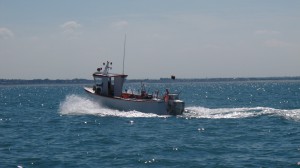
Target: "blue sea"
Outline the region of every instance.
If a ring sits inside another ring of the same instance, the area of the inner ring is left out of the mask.
[[[287,167],[300,167],[300,81],[282,81],[206,82],[153,83],[145,83],[150,93],[159,90],[162,94],[165,88],[180,93],[180,97],[186,102],[186,112],[181,116],[164,116],[133,111],[125,112],[103,107],[87,96],[83,89],[83,85],[18,85],[0,86],[0,168],[23,168],[34,167],[38,168],[51,167],[165,167]],[[140,83],[128,83],[125,87],[136,92],[140,89]]]

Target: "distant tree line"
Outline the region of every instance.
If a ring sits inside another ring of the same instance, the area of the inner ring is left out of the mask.
[[[39,84],[88,84],[93,83],[93,80],[81,79],[76,79],[66,80],[58,79],[54,80],[46,79],[35,79],[31,80],[15,79],[0,79],[0,85],[18,85]]]
[[[170,78],[150,79],[129,79],[125,82],[132,83],[136,83],[140,82],[149,83],[163,83],[184,82],[233,82],[254,81],[283,81],[287,80],[290,81],[294,80],[296,81],[300,80],[300,77],[253,77],[251,78],[211,78],[191,79],[174,79]],[[54,80],[48,79],[35,79],[31,80],[15,79],[0,79],[0,85],[27,85],[32,84],[30,85],[38,84],[36,85],[43,84],[93,84],[94,80],[80,79],[65,79],[67,80],[59,79]]]

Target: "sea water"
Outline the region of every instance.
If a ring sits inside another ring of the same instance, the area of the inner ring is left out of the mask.
[[[0,86],[0,167],[15,167],[19,168],[36,167],[179,167],[299,167],[300,163],[300,81],[250,81],[246,82],[234,82],[162,83],[146,83],[149,93],[158,92],[163,95],[164,88],[168,88],[172,91],[179,93],[181,98],[186,102],[186,112],[180,116],[164,116],[133,111],[126,112],[106,108],[88,97],[84,91],[82,85],[22,85]],[[139,92],[140,83],[129,83],[124,87],[133,92]]]

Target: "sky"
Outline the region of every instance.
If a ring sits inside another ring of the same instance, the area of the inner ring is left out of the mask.
[[[300,76],[300,0],[294,0],[139,0],[43,0],[0,0],[0,79],[72,79],[76,78],[91,79],[92,73],[106,61],[113,61],[112,73],[122,73],[125,33],[126,35],[126,47],[125,74],[129,75],[128,79],[156,79],[168,77],[174,75],[178,78],[270,77]]]

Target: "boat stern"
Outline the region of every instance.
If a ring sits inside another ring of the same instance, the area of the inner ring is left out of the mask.
[[[167,102],[168,107],[167,110],[169,113],[169,114],[174,115],[182,115],[182,114],[184,111],[185,106],[185,102],[181,100],[178,98],[178,94],[168,94],[169,100]]]
[[[169,108],[168,110],[171,115],[182,115],[183,112],[185,107],[185,103],[183,101],[179,100],[173,100],[175,101],[170,101],[169,104]]]

